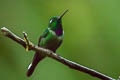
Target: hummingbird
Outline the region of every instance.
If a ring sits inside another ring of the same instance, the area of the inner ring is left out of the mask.
[[[64,32],[62,24],[62,18],[68,11],[69,10],[65,10],[60,16],[56,16],[52,17],[49,21],[48,27],[43,33],[40,37],[38,41],[38,46],[44,48],[48,49],[54,52],[56,52],[56,51],[60,46],[63,41],[64,36]],[[38,63],[43,60],[46,56],[44,53],[35,52],[32,62],[28,67],[27,76],[30,77],[34,71]]]

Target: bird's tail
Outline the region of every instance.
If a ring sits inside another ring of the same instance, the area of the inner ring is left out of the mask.
[[[44,58],[45,58],[45,56],[41,56],[40,54],[36,52],[33,59],[32,63],[29,65],[27,73],[27,76],[30,77],[34,71],[38,63]]]

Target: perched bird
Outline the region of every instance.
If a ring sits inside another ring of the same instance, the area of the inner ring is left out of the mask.
[[[59,48],[63,40],[64,35],[64,31],[62,25],[62,18],[68,10],[66,10],[62,15],[58,16],[52,17],[49,22],[48,27],[40,37],[38,42],[38,46],[41,47],[48,49],[54,52],[56,52],[57,48]],[[31,76],[35,69],[35,68],[39,62],[45,58],[47,56],[43,53],[36,52],[33,59],[32,63],[29,65],[27,75],[28,77]]]

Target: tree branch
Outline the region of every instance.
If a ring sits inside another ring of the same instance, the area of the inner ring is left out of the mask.
[[[9,38],[15,41],[21,45],[25,48],[27,47],[25,46],[29,46],[29,50],[32,50],[36,52],[37,50],[40,54],[42,52],[43,53],[47,56],[53,59],[54,59],[59,62],[71,68],[72,69],[73,69],[86,73],[90,75],[98,78],[104,80],[116,80],[112,78],[101,73],[94,70],[81,65],[74,62],[66,59],[67,58],[60,57],[62,56],[55,54],[57,53],[54,53],[51,51],[47,49],[42,48],[35,45],[27,39],[27,36],[25,32],[24,31],[24,35],[28,41],[27,42],[28,43],[30,44],[26,44],[26,42],[26,41],[17,36],[8,29],[4,27],[2,28],[1,29],[1,30],[3,34],[4,35]]]

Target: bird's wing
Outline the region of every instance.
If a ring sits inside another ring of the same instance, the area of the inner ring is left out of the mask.
[[[40,37],[38,41],[38,46],[40,46],[40,44],[41,40],[47,36],[49,32],[49,30],[47,28],[42,35]],[[41,45],[41,47],[42,47],[42,46]]]

